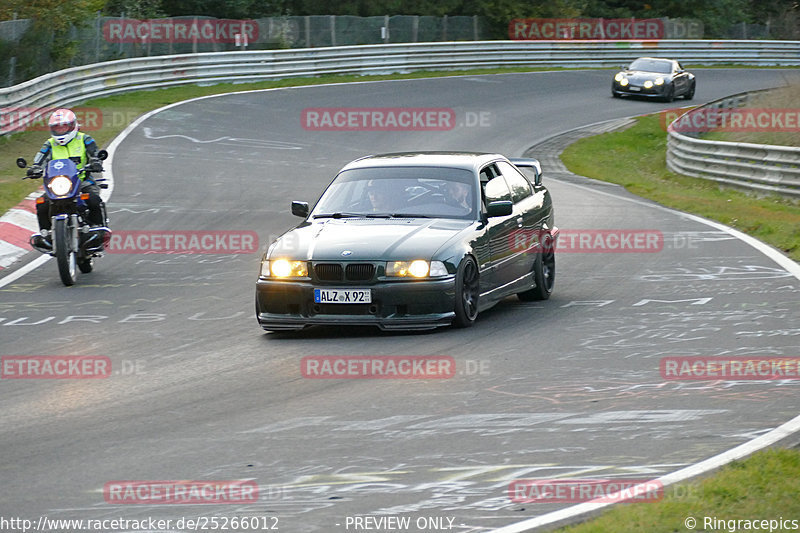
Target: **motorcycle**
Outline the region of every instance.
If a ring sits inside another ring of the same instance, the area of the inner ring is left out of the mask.
[[[104,150],[99,150],[96,159],[91,160],[84,168],[79,169],[72,159],[57,159],[49,161],[46,168],[28,167],[25,158],[17,158],[16,163],[19,168],[28,168],[28,174],[21,179],[35,179],[42,178],[45,194],[49,200],[49,214],[51,221],[51,229],[42,231],[31,236],[29,242],[32,247],[42,253],[56,257],[60,277],[64,285],[71,286],[77,281],[77,269],[84,273],[90,273],[93,269],[93,258],[102,256],[110,233],[104,204],[102,206],[103,226],[91,226],[89,222],[89,208],[85,201],[90,197],[87,193],[81,193],[81,174],[88,172],[103,172],[102,163],[109,154]],[[108,188],[104,178],[90,178],[102,189]]]

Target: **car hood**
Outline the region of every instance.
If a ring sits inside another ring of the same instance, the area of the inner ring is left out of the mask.
[[[663,77],[666,82],[671,79],[671,74],[664,74],[645,71],[626,71],[625,74],[630,82],[636,84],[640,84],[648,80],[654,80],[659,77]]]
[[[466,220],[394,219],[326,219],[322,221],[306,222],[283,235],[270,247],[269,258],[284,257],[303,260],[335,260],[339,261],[366,260],[384,260],[433,259],[436,252],[450,240],[455,238],[475,222]]]

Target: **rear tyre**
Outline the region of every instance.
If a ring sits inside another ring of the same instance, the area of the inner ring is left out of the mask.
[[[463,328],[473,326],[478,314],[479,286],[479,274],[476,262],[472,257],[466,257],[460,264],[456,275],[455,286],[455,318],[453,323],[456,327]]]
[[[56,252],[56,258],[60,277],[64,285],[71,286],[76,282],[77,276],[76,253],[71,248],[71,240],[70,229],[65,219],[57,219],[53,229]]]
[[[521,301],[534,301],[547,300],[553,292],[555,280],[555,244],[551,236],[547,235],[542,239],[543,251],[538,254],[533,266],[533,271],[536,287],[527,291],[516,294]]]

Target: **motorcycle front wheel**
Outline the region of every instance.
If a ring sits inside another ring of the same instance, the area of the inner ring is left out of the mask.
[[[55,220],[55,224],[53,230],[53,240],[56,252],[55,253],[60,277],[64,285],[69,286],[73,285],[76,281],[77,277],[77,263],[76,252],[72,249],[71,238],[71,231],[66,219]]]

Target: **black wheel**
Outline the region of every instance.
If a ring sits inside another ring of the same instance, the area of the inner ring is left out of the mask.
[[[673,101],[674,99],[674,94],[675,90],[674,85],[671,84],[668,89],[663,98],[664,101],[669,103]]]
[[[57,219],[53,231],[53,237],[56,250],[56,258],[60,277],[64,285],[70,286],[74,284],[77,278],[76,252],[72,250],[71,235],[70,229],[65,219]]]
[[[685,100],[689,100],[693,99],[695,93],[696,83],[697,82],[692,82],[692,83],[688,91],[684,94],[684,98]]]
[[[79,269],[82,273],[88,274],[88,273],[92,272],[93,268],[93,260],[92,257],[80,260],[77,264]]]
[[[537,255],[533,267],[533,271],[536,287],[527,291],[516,294],[521,301],[529,301],[548,300],[553,291],[555,280],[555,243],[550,235],[546,235],[542,240],[543,251]]]
[[[455,326],[463,328],[472,326],[476,319],[478,314],[479,284],[479,274],[477,265],[474,259],[470,257],[466,257],[461,263],[458,268],[455,283],[455,319],[453,323]]]

